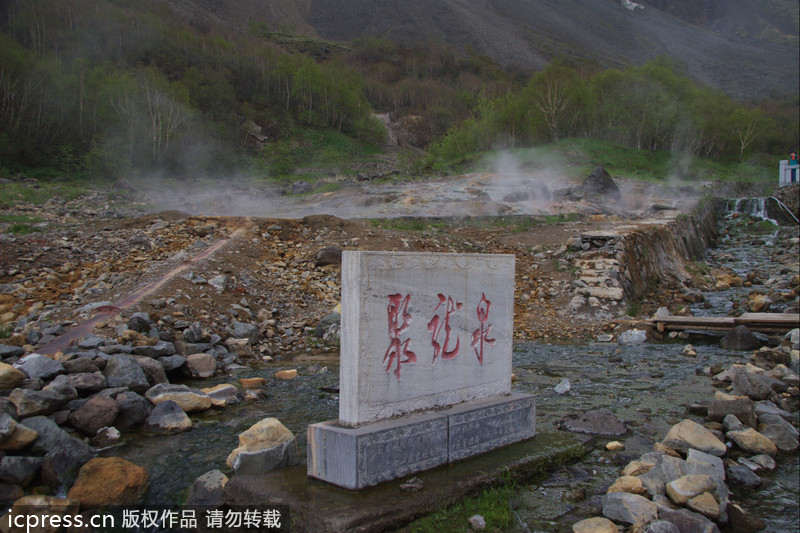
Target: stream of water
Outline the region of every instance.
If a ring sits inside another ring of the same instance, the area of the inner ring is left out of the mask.
[[[554,430],[566,416],[598,408],[608,408],[629,427],[626,435],[619,438],[625,445],[624,452],[607,452],[603,445],[612,438],[596,439],[587,444],[592,450],[578,463],[559,469],[540,482],[521,487],[511,504],[516,522],[513,532],[571,531],[571,524],[583,518],[601,515],[601,496],[627,463],[652,449],[653,443],[662,440],[670,426],[688,417],[687,405],[711,399],[714,391],[706,369],[748,361],[751,352],[731,352],[714,345],[696,345],[697,357],[682,356],[683,342],[628,346],[606,343],[572,345],[518,344],[513,355],[516,390],[536,394],[538,431]],[[307,424],[338,417],[338,395],[334,392],[338,387],[338,366],[335,357],[326,362],[292,364],[301,374],[291,382],[274,379],[275,366],[246,371],[235,377],[266,377],[268,396],[262,400],[230,406],[221,411],[213,410],[193,416],[193,430],[172,436],[132,435],[123,447],[108,451],[145,467],[151,476],[146,504],[180,504],[194,479],[212,469],[228,470],[224,460],[237,443],[237,435],[264,417],[277,417],[296,435],[303,456]],[[766,522],[768,532],[798,532],[798,501],[800,497],[800,465],[796,454],[779,456],[777,471],[763,475],[764,485],[753,494],[734,492],[734,498]],[[763,281],[782,268],[770,261],[776,242],[772,234],[757,237],[727,230],[718,248],[709,253],[709,262],[728,265],[742,275],[757,267],[763,271]],[[696,306],[695,313],[727,315],[730,310],[730,301],[741,297],[746,289],[705,293],[709,306]],[[231,376],[187,384],[198,387],[233,381]],[[565,395],[556,394],[553,387],[566,377],[572,389]]]

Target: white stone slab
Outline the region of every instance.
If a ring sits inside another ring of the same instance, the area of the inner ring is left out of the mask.
[[[342,425],[354,426],[411,412],[510,393],[513,320],[514,256],[497,254],[463,254],[344,251],[342,265],[342,318],[339,421]]]

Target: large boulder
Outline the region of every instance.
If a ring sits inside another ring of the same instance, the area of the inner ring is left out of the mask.
[[[773,384],[776,380],[761,373],[754,372],[744,368],[735,368],[733,374],[733,390],[736,394],[749,397],[754,400],[765,400],[769,398],[772,393]]]
[[[755,414],[753,401],[749,397],[743,396],[732,398],[719,398],[715,397],[710,403],[708,409],[708,416],[711,420],[718,421],[722,421],[728,415],[733,415],[744,424],[751,427],[756,427],[757,421]]]
[[[800,444],[798,430],[781,416],[777,414],[767,413],[759,414],[759,430],[761,434],[775,444],[778,449],[784,452],[792,452],[796,450]]]
[[[38,434],[35,430],[31,429],[24,425],[16,422],[9,417],[4,421],[10,429],[9,435],[0,440],[0,451],[17,451],[25,448],[38,438]]]
[[[0,463],[0,481],[2,482],[14,484],[22,486],[28,486],[37,477],[43,461],[42,457],[5,456]]]
[[[8,364],[0,362],[0,390],[11,390],[18,386],[25,380],[26,376],[22,371]]]
[[[604,495],[602,502],[603,515],[612,520],[629,524],[645,524],[656,519],[658,515],[658,509],[657,505],[643,496],[622,492],[616,492]]]
[[[40,391],[25,389],[14,389],[9,396],[9,401],[15,406],[18,417],[22,418],[53,413],[58,410],[71,399],[56,392],[50,391]]]
[[[146,376],[149,384],[152,386],[158,384],[169,382],[164,369],[163,365],[159,360],[144,356],[136,356],[135,358],[136,362],[140,365]]]
[[[315,256],[315,266],[320,267],[318,266],[334,265],[338,266],[341,265],[342,249],[336,246],[330,246],[319,250]]]
[[[685,475],[666,484],[666,493],[673,502],[679,505],[684,505],[691,499],[703,493],[715,490],[716,484],[714,480],[708,475]]]
[[[146,375],[141,367],[132,356],[118,354],[111,356],[106,365],[104,372],[108,387],[126,387],[136,392],[145,392],[150,386]]]
[[[216,360],[212,355],[205,353],[197,353],[186,356],[186,370],[191,377],[204,378],[212,377],[216,370]]]
[[[19,359],[13,366],[22,371],[29,377],[33,379],[40,379],[47,380],[65,371],[63,365],[59,362],[44,355],[36,353],[32,353]]]
[[[116,428],[124,431],[144,423],[153,409],[152,403],[142,396],[132,391],[127,391],[117,394],[114,398],[118,408],[118,415],[114,424]]]
[[[75,478],[80,467],[93,457],[94,453],[90,447],[82,441],[71,436],[50,419],[41,415],[24,420],[26,425],[37,432],[39,436],[30,447],[34,452],[44,454],[45,460],[43,464],[43,478],[52,485],[69,486]]]
[[[94,458],[82,466],[79,472],[78,477],[68,494],[69,498],[80,503],[82,509],[115,506],[129,506],[138,504],[142,499],[147,489],[148,483],[148,474],[145,469],[133,463],[118,457]]]
[[[595,168],[583,182],[581,188],[585,197],[591,200],[593,196],[598,196],[613,199],[618,199],[622,196],[619,188],[610,175],[602,166]]]
[[[726,446],[709,430],[689,419],[688,418],[671,427],[662,443],[669,448],[686,453],[691,448],[716,456],[723,456],[726,452]]]
[[[224,501],[224,489],[229,479],[224,473],[219,470],[212,470],[197,478],[190,489],[186,504],[190,506],[201,506],[218,507],[223,505]]]
[[[74,399],[78,397],[78,391],[72,384],[69,376],[63,374],[59,375],[41,390],[56,393],[70,400]]]
[[[100,428],[113,425],[118,413],[118,404],[114,399],[100,395],[96,395],[90,399],[80,407],[69,414],[69,421],[72,426],[88,436],[94,436]]]
[[[192,425],[191,420],[178,404],[173,401],[169,400],[159,403],[151,412],[145,422],[146,429],[158,433],[177,433],[191,429]]]
[[[278,467],[294,464],[298,456],[296,440],[293,434],[276,418],[265,418],[254,425],[239,435],[239,446],[231,452],[226,461],[229,467],[238,473],[247,474],[260,474]]]
[[[721,341],[721,346],[726,349],[731,350],[753,350],[760,347],[761,343],[749,329],[743,325],[739,325],[726,334]]]
[[[191,389],[187,386],[183,385],[169,384],[158,384],[147,390],[145,397],[155,405],[167,401],[172,401],[178,404],[182,410],[188,413],[206,410],[212,406],[212,401],[207,394],[197,390]]]

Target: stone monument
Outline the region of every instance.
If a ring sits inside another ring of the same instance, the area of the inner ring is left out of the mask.
[[[350,489],[357,489],[464,458],[534,436],[535,406],[533,396],[510,393],[514,290],[514,255],[344,251],[342,259],[342,299],[339,419],[308,426],[308,475]]]

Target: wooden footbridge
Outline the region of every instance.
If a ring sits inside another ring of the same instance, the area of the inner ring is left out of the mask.
[[[726,331],[741,325],[747,326],[750,330],[768,333],[781,333],[800,327],[800,314],[774,313],[745,313],[737,317],[710,317],[680,316],[670,315],[652,318],[646,323],[654,327],[660,332],[678,330],[693,330]]]

